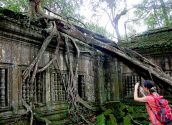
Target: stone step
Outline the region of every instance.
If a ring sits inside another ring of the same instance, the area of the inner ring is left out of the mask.
[[[64,112],[67,113],[69,111],[66,109],[63,110],[53,111],[45,114],[45,113],[41,116],[45,116],[46,117],[47,116],[59,114],[64,113]]]
[[[58,121],[54,121],[53,120],[52,125],[73,125],[69,123],[71,122],[68,120],[60,120]]]
[[[43,117],[51,121],[51,122],[55,121],[53,122],[58,121],[59,121],[66,118],[68,113],[67,110],[62,110],[64,111],[54,113],[50,115],[49,115]]]

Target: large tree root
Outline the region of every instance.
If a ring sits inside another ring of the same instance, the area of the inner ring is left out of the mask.
[[[34,60],[30,65],[23,73],[23,84],[28,77],[31,80],[29,81],[31,85],[31,92],[33,89],[33,84],[35,79],[36,73],[42,71],[48,67],[49,64],[50,66],[50,63],[53,63],[51,62],[55,60],[53,58],[45,67],[40,70],[38,70],[38,66],[40,61],[41,61],[42,56],[50,42],[51,42],[51,39],[56,35],[57,35],[56,25],[54,21],[52,24],[53,25],[49,36],[45,39],[40,50],[39,50],[38,54]],[[30,106],[27,104],[25,100],[22,100],[24,107],[28,110],[26,111],[31,113],[30,124],[31,125],[33,124],[33,115],[32,106],[32,102],[30,102]],[[31,93],[31,96],[33,96],[33,93]],[[32,76],[31,73],[31,71],[32,72]],[[30,76],[31,75],[31,78]]]
[[[45,70],[52,64],[54,65],[55,69],[57,69],[56,71],[60,72],[61,80],[62,83],[67,94],[67,98],[69,105],[69,113],[74,115],[77,120],[78,115],[82,115],[80,117],[87,123],[89,123],[82,114],[82,110],[81,112],[80,109],[79,103],[80,103],[85,107],[90,110],[95,110],[95,109],[91,107],[88,103],[80,98],[77,93],[77,88],[78,68],[78,64],[80,56],[80,51],[77,45],[74,40],[72,40],[65,36],[65,40],[64,41],[66,49],[66,58],[64,57],[66,60],[66,64],[68,71],[67,78],[68,76],[68,79],[66,83],[65,80],[59,66],[57,58],[59,55],[58,50],[59,52],[59,44],[61,37],[61,35],[57,30],[56,22],[57,24],[58,20],[56,18],[48,16],[41,11],[40,0],[30,0],[30,15],[35,17],[31,19],[41,19],[41,18],[45,19],[45,23],[46,22],[50,21],[49,27],[45,30],[49,35],[44,41],[41,48],[38,53],[36,57],[30,65],[23,73],[23,84],[27,78],[30,82],[31,88],[29,89],[33,90],[33,85],[36,75],[36,73],[41,72]],[[44,53],[46,49],[50,43],[53,37],[54,37],[57,36],[57,43],[56,50],[53,57],[43,68],[39,69],[38,68],[39,64]],[[28,110],[26,111],[31,113],[30,124],[31,125],[32,125],[33,121],[33,117],[34,117],[32,109],[33,101],[32,103],[31,101],[29,106],[23,99],[23,105]],[[75,64],[74,62],[71,58],[71,54],[69,48],[69,42],[71,42],[75,49]],[[46,121],[46,125],[51,123],[45,119],[41,120]],[[33,96],[33,93],[31,93],[31,96]],[[75,66],[72,65],[76,64],[75,65]]]
[[[97,111],[97,108],[93,106],[92,107],[89,103],[88,105],[88,102],[83,100],[79,95],[77,95],[77,99],[76,99],[78,103],[82,104],[82,105],[88,109],[93,111]]]
[[[41,48],[38,53],[38,54],[34,60],[27,69],[23,72],[23,77],[24,75],[23,80],[27,80],[26,79],[30,74],[31,71],[33,71],[32,76],[30,82],[33,83],[34,81],[35,76],[38,68],[38,65],[41,59],[43,54],[45,51],[45,50],[51,41],[52,38],[56,35],[57,35],[57,33],[56,24],[54,23],[52,24],[53,26],[52,30],[49,36],[45,39]]]
[[[32,108],[32,104],[31,102],[29,106],[26,102],[27,101],[22,100],[22,103],[23,105],[27,110],[25,114],[31,113],[30,114],[31,116],[30,121],[30,125],[34,124],[33,123],[33,113]]]

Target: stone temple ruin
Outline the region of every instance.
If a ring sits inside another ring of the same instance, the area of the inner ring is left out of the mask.
[[[169,28],[156,31],[152,31],[134,38],[131,43],[124,43],[119,46],[104,37],[77,26],[74,27],[84,36],[79,38],[80,37],[75,36],[74,32],[69,32],[62,27],[60,31],[63,37],[59,45],[59,55],[57,58],[61,72],[56,71],[56,66],[52,64],[45,70],[36,74],[36,78],[33,87],[31,87],[27,79],[24,83],[22,80],[22,75],[24,71],[32,62],[36,56],[46,36],[46,35],[42,33],[44,26],[39,22],[32,23],[28,26],[24,20],[26,16],[7,10],[1,8],[0,13],[0,90],[0,124],[12,123],[14,121],[19,117],[26,112],[22,104],[22,99],[28,103],[33,99],[36,112],[41,112],[41,118],[47,117],[46,118],[53,123],[67,117],[68,107],[66,100],[66,94],[60,78],[61,76],[67,81],[67,69],[64,55],[66,54],[64,44],[62,41],[66,38],[70,41],[75,40],[81,52],[80,58],[79,58],[77,82],[76,88],[79,96],[83,99],[96,105],[101,105],[109,101],[119,101],[127,99],[132,100],[133,88],[136,81],[141,81],[144,79],[153,79],[161,89],[161,93],[171,95],[167,92],[172,92],[172,82],[170,77],[163,72],[164,71],[171,76],[172,66],[171,49],[171,29]],[[40,69],[45,66],[53,57],[56,42],[52,40],[42,57],[39,66]],[[76,58],[74,55],[74,48],[70,42],[69,47],[72,60]],[[132,51],[129,49],[132,49],[140,53],[152,61],[153,63],[150,62],[146,59]],[[157,41],[157,35],[160,36]],[[30,96],[32,93],[32,99]]]

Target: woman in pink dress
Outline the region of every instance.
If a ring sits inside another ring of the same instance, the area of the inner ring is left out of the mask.
[[[135,85],[134,94],[134,100],[140,102],[145,102],[146,107],[149,117],[149,119],[151,123],[150,125],[164,125],[161,122],[156,119],[155,114],[157,106],[155,103],[154,97],[152,96],[159,96],[157,92],[156,93],[156,89],[154,83],[150,80],[145,80],[144,83],[143,88],[138,86],[141,84],[137,82]],[[138,91],[140,88],[140,91],[143,96],[144,97],[139,97],[138,95]]]

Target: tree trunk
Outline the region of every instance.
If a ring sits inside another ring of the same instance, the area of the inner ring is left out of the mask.
[[[115,57],[121,61],[125,64],[130,68],[132,69],[141,76],[146,79],[151,79],[151,78],[161,87],[165,87],[168,91],[172,92],[172,79],[166,74],[160,70],[155,66],[152,65],[143,59],[142,60],[131,57],[124,52],[123,50],[116,47],[110,46],[103,42],[97,40],[92,37],[93,36],[85,35],[84,35],[83,31],[82,33],[75,27],[66,23],[67,22],[58,21],[57,24],[58,30],[67,34],[84,42],[101,51],[102,51],[107,54]],[[68,29],[65,28],[68,27]],[[113,42],[112,40],[111,42]]]
[[[122,41],[121,40],[121,36],[119,32],[118,20],[116,18],[114,22],[114,27],[117,37],[118,42]]]

